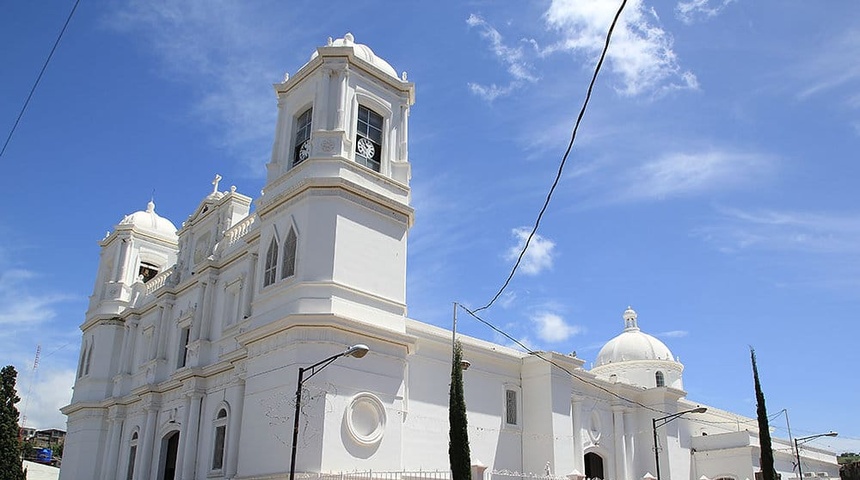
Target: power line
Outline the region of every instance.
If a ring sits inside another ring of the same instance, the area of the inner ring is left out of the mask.
[[[36,79],[10,131],[0,152],[0,158],[2,158],[21,119],[29,104],[40,81],[68,26],[81,0],[76,0],[57,38]]]
[[[636,405],[659,414],[672,414],[672,412],[666,412],[655,408],[632,399],[627,398],[603,386],[574,374],[574,373],[565,367],[544,356],[541,352],[535,351],[529,348],[524,344],[509,334],[474,313],[478,310],[473,311],[462,305],[457,304],[471,316],[477,320],[503,336],[525,350],[528,354],[533,355],[565,372],[571,377],[611,395],[616,398]]]
[[[547,210],[553,194],[561,178],[564,167],[571,151],[580,125],[590,100],[595,83],[607,54],[613,31],[626,5],[627,0],[623,0],[616,13],[606,35],[604,46],[588,87],[586,96],[576,120],[569,143],[560,163],[554,180],[548,192],[544,203],[536,219],[533,227],[509,275],[500,289],[486,305],[475,310],[476,313],[491,307],[506,289],[513,278],[530,244],[538,229],[543,216]]]

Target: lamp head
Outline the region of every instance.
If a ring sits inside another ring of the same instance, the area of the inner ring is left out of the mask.
[[[463,371],[468,370],[468,369],[471,365],[471,363],[467,360],[463,360],[460,362],[461,368]]]
[[[698,408],[691,410],[690,413],[704,413],[707,411],[707,407],[698,407]]]
[[[825,436],[832,437],[836,437],[838,436],[838,432],[832,431],[826,434],[825,435]]]
[[[369,347],[363,344],[356,344],[348,349],[344,354],[346,356],[351,356],[357,358],[361,358],[365,356],[369,351]]]

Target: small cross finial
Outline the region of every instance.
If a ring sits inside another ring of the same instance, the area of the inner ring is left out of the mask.
[[[213,185],[213,189],[212,194],[217,193],[218,189],[218,185],[220,181],[223,178],[218,174],[216,174],[212,183]]]

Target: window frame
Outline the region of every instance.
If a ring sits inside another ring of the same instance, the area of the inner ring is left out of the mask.
[[[522,396],[522,390],[520,386],[512,383],[505,383],[502,388],[501,411],[500,413],[502,428],[506,429],[521,430],[523,421]],[[511,407],[510,403],[512,397],[513,399],[513,419],[514,423],[510,423],[511,418],[509,416]]]
[[[665,376],[663,372],[661,371],[656,371],[655,374],[655,381],[656,387],[664,387],[666,386],[665,381]]]
[[[230,414],[228,407],[222,404],[218,408],[212,423],[213,427],[213,435],[212,454],[210,466],[210,471],[217,472],[224,470],[225,464],[227,448],[227,437]],[[220,447],[219,444],[219,437],[220,439]]]
[[[132,434],[129,441],[129,447],[127,461],[128,463],[126,471],[126,480],[133,480],[134,476],[135,464],[137,455],[137,451],[139,436],[138,431],[134,430]]]
[[[188,325],[180,328],[179,341],[179,348],[177,362],[177,369],[186,367],[188,363],[188,346],[190,342],[190,336],[191,326]]]
[[[386,117],[363,103],[359,103],[357,109],[355,127],[355,141],[354,158],[355,162],[360,164],[377,172],[382,172],[383,154],[383,147],[385,139],[385,125]],[[374,149],[373,155],[369,158],[360,153],[360,147],[369,141]],[[378,137],[376,140],[371,134],[371,130],[378,131]],[[379,126],[375,125],[372,121],[378,119]]]
[[[277,272],[278,262],[280,243],[275,235],[273,235],[266,252],[263,273],[263,288],[267,287],[273,284],[277,281]]]
[[[311,139],[313,116],[313,107],[311,106],[295,117],[294,126],[295,129],[293,139],[292,166],[296,166],[306,160],[300,157],[302,145]]]
[[[296,271],[297,247],[298,242],[297,235],[294,227],[290,225],[290,228],[285,239],[282,250],[281,267],[281,273],[280,278],[283,280],[294,276]]]

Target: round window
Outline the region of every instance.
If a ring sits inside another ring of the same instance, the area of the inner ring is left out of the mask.
[[[378,443],[381,439],[384,433],[386,418],[385,408],[379,398],[370,393],[360,393],[353,398],[346,410],[346,422],[348,431],[358,444],[371,445]]]

